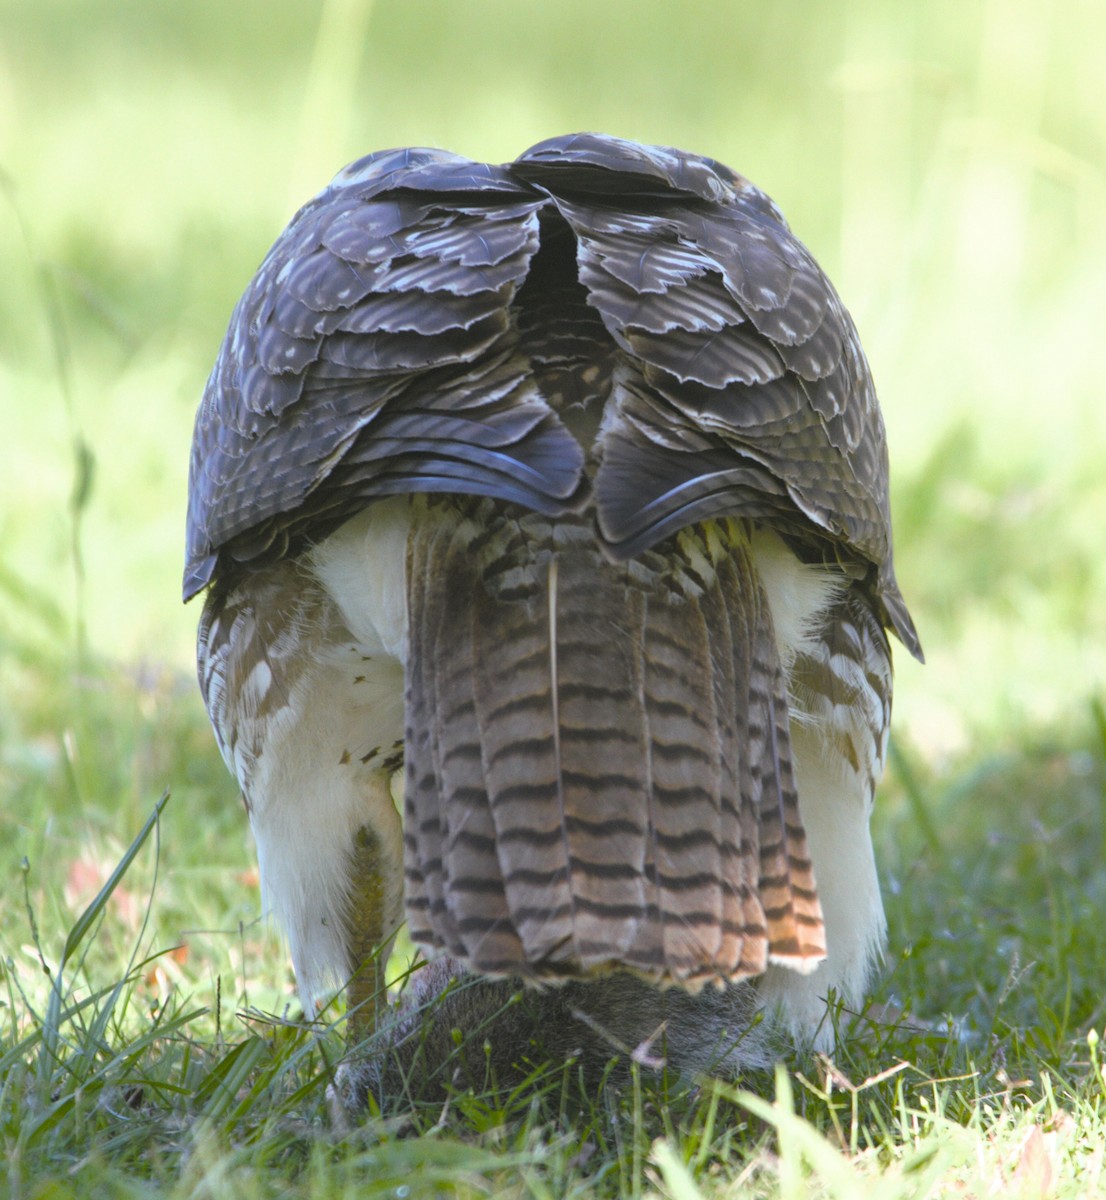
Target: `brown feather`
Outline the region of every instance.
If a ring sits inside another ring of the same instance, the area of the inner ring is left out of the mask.
[[[799,963],[825,955],[818,910],[790,766],[787,705],[769,610],[742,522],[691,529],[631,567],[609,562],[587,537],[583,519],[556,523],[513,514],[493,502],[419,505],[411,541],[408,601],[412,631],[407,704],[407,874],[413,935],[484,973],[581,976],[619,966],[690,985],[758,973],[769,957]]]

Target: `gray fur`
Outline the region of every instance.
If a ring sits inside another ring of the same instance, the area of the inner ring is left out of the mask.
[[[745,982],[722,987],[705,986],[695,995],[676,987],[660,989],[628,973],[616,973],[590,981],[533,987],[516,980],[490,980],[467,974],[453,959],[439,958],[415,972],[401,1001],[375,1033],[340,1070],[334,1097],[347,1112],[359,1111],[371,1096],[384,1111],[416,1101],[440,1102],[452,1091],[510,1089],[534,1077],[536,1068],[569,1064],[589,1091],[604,1081],[616,1084],[627,1081],[632,1060],[649,1073],[665,1069],[685,1084],[707,1074],[728,1079],[749,1068],[769,1068],[784,1048],[774,1042],[770,1023],[759,1018],[756,986]]]

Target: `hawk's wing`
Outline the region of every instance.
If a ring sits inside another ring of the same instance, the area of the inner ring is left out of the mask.
[[[217,554],[248,560],[309,536],[376,495],[433,490],[495,496],[550,515],[575,508],[582,484],[582,455],[546,403],[495,361],[513,339],[510,306],[537,249],[540,211],[555,206],[577,235],[580,278],[613,340],[643,368],[647,395],[619,395],[620,419],[604,441],[606,466],[596,484],[602,532],[616,555],[633,554],[702,517],[767,509],[782,523],[828,533],[827,542],[878,572],[877,590],[896,632],[915,655],[920,648],[892,570],[886,441],[874,387],[854,325],[831,284],[766,194],[713,160],[593,134],[543,142],[503,168],[432,150],[383,151],[353,163],[299,213],[274,246],[236,308],[197,417],[191,464],[185,599],[213,580]]]

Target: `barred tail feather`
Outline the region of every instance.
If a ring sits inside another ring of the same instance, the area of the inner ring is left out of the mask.
[[[410,933],[416,943],[443,950],[489,974],[509,970],[522,959],[522,948],[508,911],[484,773],[484,752],[471,684],[476,674],[472,606],[455,603],[458,595],[472,594],[474,582],[467,544],[456,526],[423,523],[411,537],[408,556],[410,643],[407,690],[405,822],[405,872]]]
[[[407,881],[414,939],[450,953],[480,973],[580,977],[619,968],[690,987],[762,973],[769,960],[800,966],[824,956],[821,920],[791,769],[786,686],[768,603],[744,525],[698,526],[631,564],[614,564],[602,556],[582,519],[557,522],[509,515],[500,505],[494,521],[468,522],[457,503],[430,505],[413,531],[408,567],[411,640],[407,702]]]

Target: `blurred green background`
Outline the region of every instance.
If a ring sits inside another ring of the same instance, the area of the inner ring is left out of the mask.
[[[857,322],[877,379],[890,438],[899,576],[929,657],[924,670],[899,652],[896,735],[931,765],[1049,731],[1089,727],[1090,701],[1106,677],[1106,416],[1101,358],[1106,331],[1106,9],[1100,0],[547,0],[335,0],[324,4],[292,0],[8,0],[0,4],[0,664],[5,794],[16,795],[24,773],[65,750],[66,715],[47,715],[64,688],[102,687],[69,666],[114,662],[128,682],[111,706],[142,716],[152,779],[177,786],[212,749],[198,722],[165,714],[200,710],[190,681],[196,608],[178,603],[187,467],[193,413],[234,302],[289,215],[347,161],[375,148],[420,143],[501,162],[549,135],[587,128],[684,147],[723,160],[770,192],[835,281]],[[164,749],[178,718],[191,730],[186,748]]]

